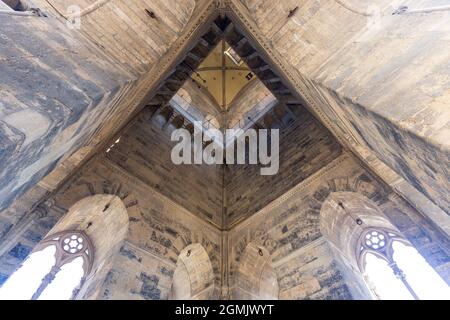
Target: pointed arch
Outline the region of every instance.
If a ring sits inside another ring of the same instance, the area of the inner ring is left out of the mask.
[[[108,271],[106,267],[118,251],[128,231],[128,215],[125,206],[118,197],[109,195],[95,195],[81,200],[72,206],[64,217],[53,227],[44,240],[37,245],[30,256],[24,263],[11,277],[0,290],[0,296],[5,299],[75,299],[95,297],[95,290],[103,281]],[[24,278],[29,279],[34,287],[29,290],[22,289],[17,285]],[[33,272],[38,268],[39,272]]]
[[[344,260],[342,267],[349,278],[350,288],[354,295],[364,298],[391,299],[421,299],[450,297],[450,290],[446,283],[393,224],[388,219],[373,201],[359,194],[351,192],[335,192],[328,196],[321,207],[320,222],[320,228],[321,232],[331,245],[335,252],[338,260]],[[428,283],[420,280],[425,274],[429,280]],[[417,266],[411,269],[411,263]],[[408,255],[403,254],[408,251]]]
[[[277,300],[279,296],[279,289],[277,275],[272,263],[272,259],[268,250],[262,246],[259,246],[255,243],[251,242],[246,247],[241,257],[236,273],[234,287],[231,294],[233,299],[270,300]]]
[[[322,234],[326,238],[347,257],[351,257],[352,262],[357,266],[355,248],[363,230],[369,226],[376,227],[385,228],[399,232],[397,229],[388,219],[373,201],[361,194],[354,192],[344,191],[332,192],[326,199],[321,206],[319,227]]]
[[[214,298],[215,290],[214,274],[212,265],[207,252],[201,244],[197,243],[188,246],[181,251],[177,263],[173,277],[171,290],[170,299],[175,300],[208,300]]]

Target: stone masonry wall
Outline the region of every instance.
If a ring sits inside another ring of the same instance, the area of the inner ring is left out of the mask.
[[[450,279],[450,248],[448,240],[440,234],[421,216],[417,212],[395,196],[360,166],[351,156],[344,154],[327,166],[295,187],[231,230],[229,234],[229,278],[231,291],[234,287],[236,271],[242,258],[242,254],[249,243],[254,243],[264,248],[270,253],[273,265],[277,273],[281,299],[340,299],[361,298],[358,280],[353,279],[350,271],[342,267],[340,259],[334,259],[334,253],[328,242],[324,240],[319,228],[320,213],[321,205],[331,192],[344,191],[354,192],[361,194],[375,202],[388,218],[419,251],[448,283]]]
[[[348,154],[343,154],[319,171],[303,181],[245,221],[239,224],[229,232],[229,280],[231,296],[244,298],[245,286],[236,292],[235,282],[235,272],[249,243],[253,243],[269,252],[278,281],[280,299],[341,299],[362,298],[354,293],[362,291],[352,286],[359,285],[350,271],[343,267],[340,260],[336,259],[332,249],[322,236],[319,227],[321,205],[332,192],[344,191],[359,193],[375,202],[390,220],[421,253],[446,281],[450,283],[450,253],[448,241],[438,234],[433,227],[413,209],[389,191],[369,174]],[[191,244],[200,243],[209,255],[214,274],[215,289],[208,297],[219,297],[221,273],[221,231],[204,222],[168,198],[157,192],[107,158],[100,157],[84,168],[56,196],[45,212],[37,211],[35,219],[18,237],[16,245],[0,258],[0,274],[4,281],[26,257],[34,246],[75,202],[85,197],[96,194],[115,194],[121,198],[128,210],[130,227],[126,242],[112,263],[105,282],[99,286],[93,298],[102,299],[165,299],[169,297],[173,275],[180,252]]]
[[[150,8],[145,0],[134,1],[133,5],[120,1],[72,0],[37,0],[32,3],[44,12],[48,17],[1,15],[0,48],[0,138],[1,146],[0,159],[3,165],[0,170],[0,211],[6,208],[18,197],[23,194],[49,173],[59,164],[77,150],[88,145],[94,149],[130,119],[130,115],[145,103],[144,99],[150,87],[157,80],[159,71],[156,67],[172,47],[193,23],[193,16],[198,17],[206,8],[206,1],[153,1]],[[65,18],[70,13],[69,6],[80,6],[81,12],[80,28],[68,24]],[[144,9],[152,10],[157,19],[152,19]]]
[[[243,128],[248,121],[248,117],[251,117],[252,121],[256,121],[256,117],[260,116],[262,112],[266,109],[268,104],[276,99],[267,87],[257,78],[256,78],[243,87],[239,93],[229,105],[227,113],[227,128],[233,128],[237,127]]]
[[[294,123],[280,130],[280,168],[278,174],[271,176],[260,176],[260,166],[250,165],[229,165],[226,171],[227,215],[227,225],[229,226],[252,215],[317,171],[341,154],[341,147],[326,129],[315,120],[307,110],[302,109]]]
[[[144,110],[137,121],[121,135],[121,142],[116,145],[107,156],[111,160],[130,174],[137,177],[156,190],[179,204],[202,219],[210,221],[219,226],[222,224],[222,194],[223,168],[219,165],[215,166],[201,165],[174,165],[171,159],[171,151],[177,142],[170,142],[170,132],[149,119],[151,115],[148,110]]]
[[[17,237],[15,246],[0,258],[0,276],[3,283],[23,261],[34,247],[67,211],[70,206],[87,196],[98,194],[114,194],[121,198],[128,210],[130,229],[124,245],[112,264],[105,282],[91,298],[102,299],[165,299],[169,298],[172,278],[180,252],[190,244],[199,243],[208,253],[214,273],[214,281],[219,289],[221,269],[220,263],[221,251],[221,237],[219,231],[168,198],[159,193],[106,158],[101,157],[87,166],[53,198],[53,205],[43,217],[37,214],[33,222],[27,225]],[[218,290],[210,294],[218,296]]]
[[[393,14],[401,5],[413,10],[423,10],[440,6],[431,0],[385,0],[369,1],[289,0],[278,2],[267,0],[238,0],[248,10],[248,14],[276,52],[286,60],[289,69],[301,79],[304,90],[336,130],[356,138],[359,144],[369,149],[382,161],[442,209],[449,213],[448,191],[449,187],[448,161],[450,152],[448,135],[449,67],[448,53],[450,46],[448,21],[450,16],[449,10],[437,10],[418,13]],[[291,18],[287,18],[287,13],[297,7]]]
[[[157,1],[133,0],[132,4],[122,0],[101,1],[97,0],[32,0],[49,15],[61,19],[65,23],[64,17],[67,17],[70,13],[69,7],[75,5],[81,9],[81,27],[78,31],[86,36],[107,55],[115,60],[117,68],[125,69],[136,77],[149,71],[152,67],[164,54],[186,26],[194,13],[197,4],[195,0],[185,0],[181,1],[171,0]],[[151,18],[145,10],[154,12],[155,19]]]
[[[106,119],[108,112],[105,106],[113,106],[118,96],[127,89],[130,79],[127,74],[115,68],[111,60],[96,49],[83,43],[81,39],[52,19],[1,15],[0,44],[0,160],[2,164],[0,171],[0,210],[11,204],[13,200],[39,181],[54,168],[63,157],[74,152],[91,136],[101,121]]]
[[[183,109],[188,116],[187,117],[191,122],[196,121],[201,121],[206,125],[206,121],[211,121],[212,126],[220,129],[221,110],[217,103],[211,95],[205,88],[199,87],[199,85],[193,81],[186,81],[181,88],[175,95],[169,103],[176,109],[179,110],[179,108]]]

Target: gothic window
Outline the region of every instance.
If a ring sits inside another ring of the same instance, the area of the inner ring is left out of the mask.
[[[31,299],[35,300],[39,299],[66,300],[74,298],[86,279],[90,272],[93,264],[94,252],[92,244],[90,240],[83,232],[75,231],[67,231],[52,235],[38,244],[33,252],[20,268],[12,275],[0,289],[0,300],[21,299],[26,300]]]
[[[357,255],[359,265],[370,288],[377,298],[382,299],[400,299],[404,300],[417,299],[450,299],[450,288],[409,242],[397,233],[388,229],[376,228],[371,228],[364,231],[361,236],[358,244]]]

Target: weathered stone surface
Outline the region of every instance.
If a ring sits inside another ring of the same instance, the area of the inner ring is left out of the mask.
[[[65,154],[75,151],[81,141],[85,140],[95,129],[97,125],[87,115],[103,118],[107,114],[98,111],[113,101],[114,94],[128,81],[127,76],[115,69],[109,60],[93,60],[92,56],[96,55],[95,50],[72,35],[58,23],[51,19],[33,19],[28,23],[19,17],[2,15],[2,28],[0,35],[2,42],[2,49],[0,53],[0,85],[2,89],[2,96],[0,104],[1,133],[2,148],[6,148],[2,156],[1,183],[0,187],[1,201],[0,208],[5,208],[15,198],[37,182],[55,167],[57,161]],[[76,130],[81,128],[85,128],[80,133]]]
[[[439,264],[445,266],[449,248],[448,243],[436,229],[427,227],[428,223],[413,209],[403,202],[389,200],[389,191],[345,154],[314,175],[304,181],[231,230],[229,235],[230,243],[229,256],[230,266],[230,278],[232,284],[240,263],[242,254],[248,243],[253,242],[267,249],[270,254],[277,273],[280,290],[280,298],[299,299],[331,299],[368,298],[367,291],[361,293],[359,281],[351,271],[345,269],[335,258],[330,246],[322,238],[322,233],[319,227],[321,204],[333,193],[343,191],[356,193],[370,199],[388,216],[391,223],[401,229],[412,228],[411,232],[404,232],[404,236],[411,241],[431,265]],[[435,252],[426,243],[430,240],[441,248]],[[435,268],[448,283],[446,272]],[[424,238],[425,233],[428,241],[418,240]],[[347,229],[342,228],[344,234]]]
[[[45,1],[40,0],[36,2],[47,8],[49,13],[56,17],[69,15],[69,6],[78,5],[81,11],[81,32],[87,36],[110,57],[120,64],[120,67],[136,75],[142,74],[148,71],[168,49],[176,39],[189,21],[193,14],[196,4],[195,0],[177,1],[173,0],[165,1],[153,1],[150,6],[145,0],[135,0],[131,6],[126,1],[120,0],[105,1],[87,0],[76,1],[70,0],[57,0]],[[155,16],[153,20],[144,9],[152,11]]]
[[[409,205],[341,148],[335,139],[302,108],[297,110],[300,117],[283,130],[280,173],[273,177],[260,177],[258,167],[175,167],[170,161],[169,126],[161,128],[150,122],[147,109],[121,133],[121,141],[105,156],[108,141],[116,141],[119,129],[143,106],[187,45],[213,10],[213,1],[161,1],[128,3],[118,0],[100,2],[93,0],[69,1],[82,7],[82,30],[67,30],[64,17],[69,2],[64,0],[34,0],[51,15],[48,19],[2,15],[0,38],[0,209],[8,208],[0,213],[0,285],[13,273],[40,240],[55,226],[60,230],[74,226],[64,223],[67,211],[79,200],[98,194],[119,196],[127,210],[129,227],[126,241],[117,253],[102,260],[104,264],[92,280],[84,297],[91,299],[166,299],[178,296],[202,299],[220,297],[220,287],[224,298],[251,299],[277,296],[282,299],[359,299],[371,297],[359,271],[348,262],[321,229],[324,204],[338,194],[346,193],[357,210],[357,199],[366,198],[414,246],[446,281],[450,284],[450,246],[448,238],[435,223],[444,219],[429,219],[423,201],[409,197]],[[380,21],[371,21],[372,13],[365,11],[373,1],[306,1],[228,0],[225,4],[242,10],[236,14],[255,34],[255,38],[294,83],[319,120],[370,167],[380,159],[423,195],[448,212],[448,91],[448,11],[392,16],[392,0],[379,0]],[[229,122],[234,123],[260,99],[259,90],[255,90],[242,105],[237,106]],[[192,96],[203,118],[215,115],[212,104],[197,92]],[[340,238],[352,240],[351,225],[342,225]],[[105,221],[112,229],[122,227],[121,220]],[[430,1],[405,1],[412,6],[428,6]],[[100,250],[109,242],[101,237],[95,239]],[[393,183],[391,173],[376,172],[381,177]],[[187,251],[197,245],[204,249],[200,253]],[[100,153],[91,162],[84,162],[96,152]],[[374,30],[367,22],[381,22]],[[266,260],[259,264],[260,248]],[[144,9],[152,10],[155,18],[151,18]]]
[[[137,120],[127,131],[122,134],[120,143],[115,146],[107,156],[111,160],[126,171],[135,176],[148,185],[164,195],[178,203],[194,214],[217,225],[222,225],[222,196],[223,168],[219,165],[214,166],[202,165],[174,165],[171,159],[171,151],[177,142],[171,142],[170,133],[162,131],[160,127],[150,119],[150,114],[148,110],[144,110]]]
[[[247,218],[265,206],[339,156],[341,148],[331,135],[319,124],[314,119],[304,108],[299,113],[296,120],[280,129],[280,157],[279,161],[280,165],[279,172],[272,176],[260,176],[260,165],[228,165],[226,170],[227,212],[227,225],[231,226],[238,221]],[[252,188],[247,184],[252,181]]]
[[[269,103],[276,99],[270,91],[266,88],[262,82],[257,79],[246,85],[230,104],[227,114],[227,128],[244,128],[248,123],[255,122],[261,115]],[[247,120],[250,116],[251,121]]]
[[[197,16],[205,9],[205,1],[200,1],[197,5],[194,1],[172,4],[162,1],[151,3],[157,19],[152,20],[144,9],[148,9],[144,1],[135,4],[140,7],[128,6],[122,1],[110,1],[109,3],[62,1],[47,2],[38,0],[35,4],[48,14],[48,18],[25,17],[2,15],[1,48],[0,61],[8,62],[0,64],[2,94],[0,102],[0,141],[6,141],[1,147],[4,166],[0,172],[0,208],[5,209],[16,198],[53,170],[58,162],[87,143],[98,144],[129,120],[125,114],[130,114],[140,107],[150,84],[156,81],[154,74],[160,70],[151,70],[186,29],[192,27],[191,16]],[[15,128],[17,116],[31,110],[43,116],[41,123],[31,129],[17,123],[23,132]],[[68,29],[67,21],[61,17],[68,14],[69,5],[79,5],[82,10],[81,29]],[[3,121],[3,117],[9,117],[11,125]],[[121,23],[110,22],[117,18]],[[35,143],[28,143],[39,136]],[[122,29],[126,24],[129,29]]]
[[[448,121],[449,81],[448,77],[449,63],[448,55],[450,43],[448,21],[450,13],[445,10],[417,14],[391,15],[401,5],[406,5],[412,10],[434,7],[431,1],[408,1],[400,3],[392,0],[366,1],[284,1],[280,3],[267,0],[243,0],[244,4],[264,36],[271,42],[274,49],[298,72],[304,81],[304,88],[310,98],[336,127],[349,135],[357,137],[361,144],[367,146],[375,155],[449,214],[448,192],[449,186],[448,164],[449,160]],[[287,13],[295,7],[299,8],[291,18],[287,19]]]

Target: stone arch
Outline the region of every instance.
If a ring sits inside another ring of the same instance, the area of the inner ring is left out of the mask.
[[[363,173],[356,177],[350,178],[347,177],[328,180],[326,184],[315,191],[311,199],[310,208],[314,213],[319,214],[323,203],[331,193],[338,192],[352,192],[364,196],[372,201],[377,205],[381,205],[387,201],[388,192],[372,178],[366,174]]]
[[[231,248],[232,251],[231,256],[233,256],[233,261],[230,266],[230,270],[229,273],[231,282],[231,286],[234,286],[237,280],[237,276],[239,268],[241,264],[242,259],[244,259],[247,248],[251,245],[255,246],[262,249],[266,253],[265,256],[273,258],[271,256],[274,252],[278,246],[278,241],[274,239],[266,232],[262,229],[248,230],[245,234],[236,245]]]
[[[353,267],[358,267],[356,251],[358,242],[362,233],[368,228],[381,228],[391,230],[400,233],[397,229],[388,219],[377,205],[377,204],[363,195],[353,192],[333,192],[326,198],[321,207],[319,225],[320,230],[322,234],[338,251],[342,253],[347,260],[352,263]]]
[[[273,265],[271,256],[268,250],[262,246],[254,242],[250,242],[246,247],[244,251],[241,255],[240,260],[235,268],[236,270],[234,277],[233,287],[231,293],[231,299],[270,300],[277,300],[279,295],[278,279]]]
[[[92,243],[94,248],[94,261],[92,267],[92,271],[86,279],[85,283],[76,298],[90,298],[96,296],[96,291],[103,281],[108,271],[108,266],[112,261],[113,256],[118,252],[128,232],[128,223],[129,219],[126,207],[118,196],[102,194],[88,197],[77,202],[71,207],[66,215],[48,232],[48,236],[69,230],[74,231],[82,231],[88,236]]]
[[[238,243],[235,249],[234,248],[237,261],[240,261],[240,258],[247,248],[249,244],[253,243],[255,245],[259,247],[263,248],[271,255],[275,250],[278,246],[278,241],[274,239],[266,232],[264,227],[252,230],[248,230],[246,233]]]
[[[434,254],[429,250],[429,246],[423,246],[424,242],[435,241],[443,255],[448,256],[448,243],[446,238],[431,224],[414,210],[405,205],[403,201],[395,200],[396,196],[390,189],[377,181],[365,173],[362,173],[357,176],[349,178],[338,178],[330,180],[314,192],[313,196],[308,198],[309,205],[308,216],[320,218],[323,204],[332,193],[343,192],[348,192],[356,194],[364,198],[377,208],[379,216],[384,218],[387,229],[400,230],[405,238],[413,244],[425,256]],[[445,278],[445,273],[440,274]]]
[[[181,251],[179,256],[173,278],[170,296],[170,299],[177,300],[206,300],[213,299],[215,294],[215,282],[213,268],[208,254],[204,248],[199,242],[188,246]]]
[[[309,210],[308,215],[318,217],[317,233],[327,239],[336,262],[346,281],[347,286],[354,299],[369,299],[373,298],[359,269],[355,253],[356,245],[363,228],[370,223],[390,229],[397,230],[381,210],[381,206],[387,202],[389,192],[368,175],[364,173],[357,176],[329,179],[326,184],[317,189],[309,200]],[[365,225],[359,225],[357,221],[358,217]],[[363,214],[360,208],[366,208]],[[347,212],[339,204],[342,203]],[[337,214],[335,210],[342,210]]]
[[[328,195],[321,207],[319,225],[320,231],[327,241],[330,246],[340,270],[346,280],[346,284],[354,299],[374,299],[373,293],[361,268],[359,253],[359,241],[366,230],[375,228],[392,231],[396,234],[402,234],[389,219],[385,215],[377,203],[366,196],[356,192],[338,191]]]

